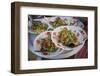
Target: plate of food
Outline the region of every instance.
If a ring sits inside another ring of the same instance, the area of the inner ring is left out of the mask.
[[[51,35],[52,31],[47,31],[43,32],[36,37],[33,43],[34,47],[33,45],[34,49],[31,51],[38,56],[45,58],[51,58],[56,56],[63,52],[63,50],[59,50],[52,41],[51,39]]]
[[[53,27],[54,28],[58,27],[62,25],[67,25],[68,23],[67,24],[67,19],[65,19],[62,17],[51,17],[49,20],[49,22]]]
[[[84,25],[78,18],[74,17],[67,17],[61,16],[63,17],[55,16],[57,17],[52,17],[48,19],[48,22],[53,26],[51,27],[56,28],[60,26],[73,25],[79,26],[79,27],[83,28],[84,26]]]
[[[61,26],[55,29],[54,30],[52,33],[51,38],[55,45],[59,48],[63,49],[64,50],[69,50],[67,51],[72,50],[79,48],[83,48],[80,46],[83,45],[85,42],[87,38],[87,36],[84,30],[81,28],[77,26]]]
[[[41,19],[34,19],[30,21],[29,22],[28,26],[29,24],[28,28],[29,26],[29,33],[34,34],[40,34],[42,32],[47,31],[48,27],[49,27],[47,23],[45,22],[43,18]]]
[[[55,28],[60,26],[71,25],[69,24],[74,24],[74,21],[72,17],[61,17],[57,16],[59,17],[51,17],[49,20],[50,24]]]

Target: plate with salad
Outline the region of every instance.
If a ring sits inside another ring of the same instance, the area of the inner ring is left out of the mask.
[[[87,36],[84,30],[77,26],[61,26],[55,29],[54,30],[52,33],[51,38],[55,45],[59,48],[63,49],[64,50],[69,50],[67,51],[72,50],[73,50],[77,48],[80,47],[81,50],[82,46],[81,48],[80,46],[84,44],[87,38]]]

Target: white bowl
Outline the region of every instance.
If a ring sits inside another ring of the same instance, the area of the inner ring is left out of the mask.
[[[29,19],[28,24],[28,29],[29,27],[28,31],[29,33],[34,34],[40,34],[42,32],[36,32],[32,31],[31,25],[32,27],[33,22],[38,21],[39,21],[44,24],[46,24],[44,25],[48,27],[47,28],[45,31],[46,31],[48,30],[49,26],[47,23],[49,23],[43,18],[41,19],[34,19],[30,21]],[[43,31],[43,32],[44,32],[44,31]]]

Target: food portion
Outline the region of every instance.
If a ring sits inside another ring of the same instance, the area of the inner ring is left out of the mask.
[[[57,49],[55,45],[52,41],[51,39],[51,35],[50,32],[47,32],[47,37],[40,40],[42,41],[40,43],[41,47],[40,51],[44,53],[45,52],[55,52]]]
[[[53,27],[55,28],[59,26],[65,25],[66,23],[67,22],[59,17],[57,17],[54,22],[52,22]]]
[[[61,30],[58,35],[58,42],[61,43],[62,43],[62,45],[70,47],[75,47],[77,45],[78,41],[78,39],[76,35],[75,36],[75,32],[74,34],[71,30],[69,30],[66,28],[65,28]]]
[[[31,27],[32,31],[35,32],[39,33],[42,32],[47,31],[45,30],[49,27],[48,26],[40,21],[34,21]]]

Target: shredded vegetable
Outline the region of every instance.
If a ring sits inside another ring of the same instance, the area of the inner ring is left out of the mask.
[[[42,38],[41,47],[41,51],[44,52],[55,52],[57,48],[56,47],[52,41],[51,39],[51,35],[48,35],[48,37],[43,39]]]
[[[75,32],[74,34],[71,30],[69,30],[66,28],[65,28],[61,31],[60,31],[58,36],[59,40],[57,40],[65,46],[71,46],[69,47],[74,46],[75,46],[75,45],[78,41],[78,39],[76,35],[75,36]]]
[[[39,32],[37,33],[45,31],[47,29],[47,25],[39,21],[34,21],[32,26],[31,27],[32,31],[35,32]]]
[[[55,28],[59,26],[61,26],[67,24],[65,23],[67,22],[59,17],[56,18],[56,19],[52,24]]]

